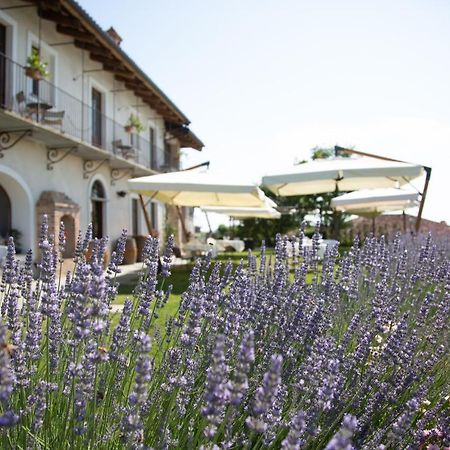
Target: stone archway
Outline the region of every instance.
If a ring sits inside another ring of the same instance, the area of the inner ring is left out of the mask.
[[[0,186],[3,191],[3,198],[0,202],[0,214],[2,217],[2,235],[6,230],[8,235],[15,234],[16,251],[19,253],[27,251],[29,249],[34,249],[34,212],[33,197],[30,189],[24,179],[15,171],[4,165],[0,165]],[[9,198],[9,210],[8,207],[8,202],[5,198]]]
[[[37,203],[37,229],[39,234],[40,227],[44,215],[46,214],[48,218],[49,232],[57,237],[59,232],[60,224],[62,221],[64,223],[66,239],[66,249],[63,255],[64,258],[68,258],[73,257],[75,248],[76,237],[80,229],[80,207],[69,197],[63,193],[52,191],[43,191]]]

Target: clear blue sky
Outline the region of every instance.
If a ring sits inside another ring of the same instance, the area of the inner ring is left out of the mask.
[[[192,121],[191,127],[207,145],[202,153],[190,149],[186,164],[210,160],[212,170],[246,176],[255,182],[272,169],[290,166],[295,160],[307,157],[311,148],[317,145],[351,145],[358,149],[432,166],[434,170],[424,217],[450,222],[448,194],[450,190],[450,2],[443,0],[376,0],[309,1],[303,0],[189,0],[152,1],[144,0],[85,0],[79,1],[103,28],[113,25],[123,38],[122,47]]]

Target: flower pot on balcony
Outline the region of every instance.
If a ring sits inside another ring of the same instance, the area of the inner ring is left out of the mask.
[[[127,133],[131,133],[130,134],[135,132],[135,127],[132,125],[126,125],[124,128]]]
[[[26,76],[33,79],[34,80],[41,80],[43,79],[43,75],[41,71],[37,68],[29,67],[25,67],[25,72]]]

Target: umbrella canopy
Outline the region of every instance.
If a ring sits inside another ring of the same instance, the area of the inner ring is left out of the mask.
[[[351,192],[331,199],[331,206],[337,210],[363,216],[375,216],[387,211],[403,210],[417,205],[419,194],[415,192],[409,192],[401,189],[391,188],[386,189],[368,189]]]
[[[338,158],[316,160],[295,166],[289,170],[263,177],[263,184],[276,194],[282,196],[304,195],[328,192],[338,191],[351,191],[368,188],[386,188],[404,184],[423,174],[423,167],[419,165],[371,158]]]
[[[256,218],[279,219],[282,214],[275,209],[270,207],[261,208],[241,207],[236,207],[232,208],[228,207],[203,207],[201,208],[204,212],[211,213],[216,213],[228,215],[232,217],[241,219],[248,218]]]
[[[152,197],[154,199],[171,205],[193,207],[202,205],[211,206],[246,207],[265,207],[268,199],[260,188],[253,184],[236,182],[215,174],[191,171],[180,171],[131,179],[127,181],[129,190]]]

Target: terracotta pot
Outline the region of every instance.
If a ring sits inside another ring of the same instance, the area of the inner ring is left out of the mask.
[[[135,127],[131,125],[126,125],[124,128],[127,133],[133,133],[135,131]]]
[[[43,78],[42,74],[39,69],[31,67],[26,67],[25,70],[25,75],[35,80],[42,80]]]
[[[142,253],[144,248],[145,242],[147,237],[143,235],[138,235],[134,237],[136,241],[137,249],[137,262],[143,262],[143,257]]]
[[[124,256],[123,260],[123,264],[132,264],[136,263],[137,259],[137,248],[136,241],[134,237],[128,237],[126,241],[125,248]]]

